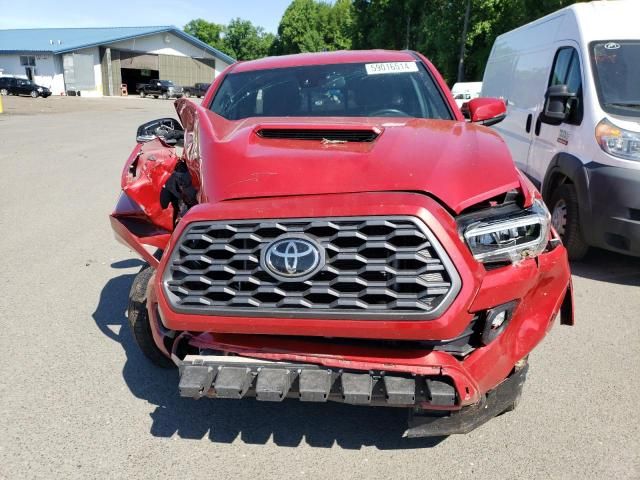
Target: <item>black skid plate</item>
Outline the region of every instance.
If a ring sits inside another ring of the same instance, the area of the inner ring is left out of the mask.
[[[378,405],[404,407],[412,407],[418,404],[431,404],[441,406],[455,406],[456,392],[450,379],[443,376],[416,376],[394,372],[372,371],[358,371],[328,368],[317,365],[267,361],[243,357],[208,355],[199,356],[189,355],[179,364],[180,377],[179,390],[181,396],[193,398],[209,397],[238,399],[252,396],[262,401],[281,401],[285,398],[297,398],[302,401],[317,402],[336,401],[361,405]]]

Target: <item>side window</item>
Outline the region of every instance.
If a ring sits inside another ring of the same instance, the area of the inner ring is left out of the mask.
[[[582,83],[580,60],[578,52],[573,47],[563,47],[558,50],[555,58],[551,76],[549,82],[549,86],[556,85],[567,85],[569,92],[576,94],[578,98],[577,104],[576,104],[567,123],[579,125],[581,123],[583,114]]]
[[[550,81],[549,85],[559,85],[564,84],[571,60],[573,48],[562,48],[557,52],[554,64],[553,72]]]

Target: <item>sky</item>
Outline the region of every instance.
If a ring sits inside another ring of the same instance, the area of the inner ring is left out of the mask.
[[[0,0],[0,29],[21,28],[88,27],[174,25],[181,28],[192,19],[201,18],[211,22],[226,24],[233,18],[239,17],[250,21],[255,25],[264,27],[266,31],[276,33],[280,19],[291,0],[144,0],[105,0],[101,1],[63,0],[27,0],[22,2],[15,0]]]

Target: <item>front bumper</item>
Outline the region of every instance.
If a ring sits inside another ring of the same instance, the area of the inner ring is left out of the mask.
[[[565,249],[557,244],[536,258],[493,270],[487,270],[474,259],[458,235],[455,220],[437,202],[423,195],[400,193],[374,193],[295,198],[246,200],[196,206],[190,210],[171,237],[178,238],[187,223],[196,221],[253,218],[299,218],[312,216],[411,215],[424,221],[444,247],[460,275],[462,286],[456,298],[443,314],[432,320],[317,318],[220,316],[179,313],[173,310],[163,293],[162,277],[169,255],[164,256],[150,285],[147,298],[153,334],[157,345],[179,364],[184,357],[183,347],[189,352],[214,352],[267,361],[319,366],[335,371],[350,372],[373,372],[377,374],[437,378],[450,383],[455,393],[455,402],[445,409],[454,410],[479,403],[486,393],[499,385],[542,339],[562,309],[562,323],[572,324],[572,298],[569,268]],[[473,319],[490,309],[514,301],[518,304],[505,330],[488,345],[479,345],[464,354],[436,350],[420,342],[455,338],[466,330]],[[164,337],[185,331],[174,344],[174,352],[166,352]],[[439,406],[418,395],[416,402],[422,408],[432,409]],[[202,386],[204,396],[211,388]],[[340,341],[329,341],[328,336]]]
[[[636,256],[640,256],[640,193],[640,170],[606,166],[598,164],[591,164],[591,168],[586,169],[589,182],[588,186],[591,203],[591,217],[584,226],[584,232],[588,239],[590,244],[622,253]]]

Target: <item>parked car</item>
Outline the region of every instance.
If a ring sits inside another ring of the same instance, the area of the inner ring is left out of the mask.
[[[451,90],[455,101],[459,108],[464,104],[474,98],[478,98],[480,96],[482,87],[482,82],[459,82],[454,84]]]
[[[591,245],[635,256],[640,256],[640,100],[640,34],[636,20],[640,14],[640,3],[632,1],[578,3],[498,37],[492,49],[484,75],[483,95],[500,96],[508,101],[508,116],[496,129],[504,138],[518,167],[525,172],[541,191],[552,212],[553,225],[562,237],[572,259],[581,259]]]
[[[528,355],[550,329],[559,312],[562,324],[573,324],[570,274],[566,251],[550,225],[550,215],[534,186],[516,169],[503,140],[486,126],[504,119],[505,105],[501,99],[475,98],[468,103],[470,122],[466,122],[436,68],[420,53],[377,50],[307,54],[262,59],[231,65],[199,105],[182,98],[175,103],[180,120],[164,118],[139,126],[137,144],[126,163],[121,178],[122,193],[110,221],[117,237],[148,262],[133,281],[127,314],[140,350],[156,365],[179,367],[179,393],[184,397],[242,398],[255,395],[260,402],[292,398],[314,402],[332,401],[405,408],[412,414],[406,436],[437,436],[467,432],[496,415],[515,408],[525,380]]]
[[[180,98],[183,94],[183,88],[174,84],[172,81],[166,80],[159,80],[155,79],[146,84],[137,84],[138,92],[140,97],[151,96],[164,99],[173,98]]]
[[[184,96],[188,98],[192,96],[197,97],[204,97],[207,91],[210,86],[210,83],[197,83],[191,87],[184,87]]]
[[[0,77],[0,95],[27,95],[34,98],[41,97],[46,98],[50,96],[51,92],[49,88],[38,85],[27,79],[8,77]]]

